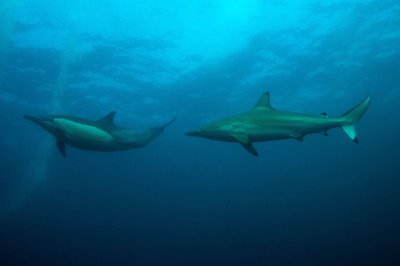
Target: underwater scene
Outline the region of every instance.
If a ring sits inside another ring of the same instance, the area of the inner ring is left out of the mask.
[[[400,143],[398,134],[400,97],[400,2],[393,0],[174,0],[170,1],[104,0],[0,0],[0,265],[186,265],[400,265]]]

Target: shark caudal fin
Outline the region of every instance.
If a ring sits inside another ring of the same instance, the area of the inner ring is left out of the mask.
[[[344,131],[349,137],[351,139],[356,143],[358,143],[358,140],[355,129],[356,125],[358,122],[362,117],[366,111],[369,105],[370,101],[370,97],[368,95],[362,102],[351,109],[341,116],[342,120],[343,120],[342,127]]]

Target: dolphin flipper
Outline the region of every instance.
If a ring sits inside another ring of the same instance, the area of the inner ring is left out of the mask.
[[[66,147],[65,143],[58,139],[57,140],[57,145],[58,149],[65,159],[66,155]]]

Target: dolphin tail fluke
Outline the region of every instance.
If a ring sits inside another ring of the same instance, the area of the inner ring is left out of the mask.
[[[356,134],[355,127],[366,111],[369,105],[370,101],[370,97],[368,95],[362,102],[351,109],[344,114],[341,117],[343,121],[342,124],[342,128],[344,131],[349,137],[351,139],[356,143],[358,143],[358,139]]]
[[[164,130],[166,128],[176,120],[176,117],[173,117],[170,121],[165,124],[161,126],[155,127],[148,129],[149,132],[152,137],[150,138],[152,139],[156,137],[161,134]]]
[[[176,119],[176,117],[173,117],[170,121],[166,123],[163,127],[164,128],[168,127],[169,125],[173,123]]]

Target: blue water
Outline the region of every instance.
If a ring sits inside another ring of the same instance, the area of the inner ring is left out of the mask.
[[[188,0],[154,1],[101,0],[95,1],[1,0],[0,8],[0,265],[400,265],[400,142],[398,137],[400,93],[400,3],[391,0],[335,1]],[[357,127],[360,144],[353,144],[340,129],[331,130],[328,137],[310,134],[301,142],[290,140],[254,144],[260,156],[255,158],[239,145],[184,136],[186,131],[218,118],[248,110],[266,90],[271,91],[271,103],[278,109],[314,114],[325,112],[332,116],[340,115],[369,95],[371,106]],[[26,114],[37,115],[58,113],[97,119],[113,110],[117,111],[115,122],[122,126],[138,128],[158,126],[176,115],[177,119],[161,136],[144,148],[118,153],[96,153],[67,147],[67,159],[60,156],[52,136],[21,117]]]

